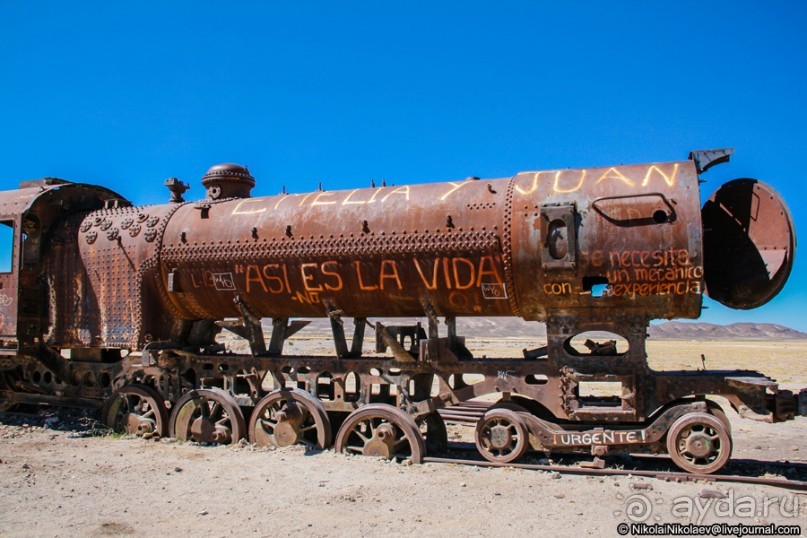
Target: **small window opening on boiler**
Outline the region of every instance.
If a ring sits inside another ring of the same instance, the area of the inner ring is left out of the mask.
[[[584,292],[590,292],[593,297],[597,298],[603,296],[609,283],[607,277],[601,276],[584,276],[582,282]]]
[[[11,273],[14,248],[14,230],[13,221],[0,221],[0,273]]]

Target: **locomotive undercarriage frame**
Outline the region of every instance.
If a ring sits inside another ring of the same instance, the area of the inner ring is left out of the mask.
[[[724,396],[743,417],[772,422],[794,418],[800,398],[779,389],[774,381],[755,371],[653,371],[648,367],[645,354],[646,320],[639,318],[580,323],[570,316],[556,315],[548,319],[546,348],[524,352],[524,358],[510,359],[473,358],[456,332],[454,319],[447,319],[448,336],[438,336],[436,317],[429,318],[428,336],[420,327],[374,325],[378,338],[377,351],[392,346],[392,357],[360,356],[366,320],[358,320],[352,346],[346,344],[341,320],[333,316],[336,356],[271,355],[260,345],[260,355],[204,354],[175,348],[153,349],[112,362],[102,362],[116,353],[74,353],[75,357],[95,359],[54,361],[54,352],[42,350],[36,355],[0,357],[0,367],[3,371],[0,399],[6,406],[19,403],[99,406],[125,387],[133,386],[135,395],[143,394],[166,420],[171,404],[185,404],[199,392],[227,395],[225,403],[231,401],[230,416],[245,414],[226,428],[207,428],[205,440],[227,442],[246,435],[245,417],[270,393],[308,394],[317,404],[302,402],[311,409],[321,409],[320,437],[325,420],[329,432],[317,445],[329,444],[331,423],[337,426],[357,410],[372,404],[411,417],[411,423],[434,429],[437,410],[481,397],[498,400],[489,419],[488,437],[504,436],[511,445],[520,437],[515,427],[527,428],[532,446],[549,451],[589,451],[596,456],[618,452],[663,452],[666,433],[687,416],[721,415],[726,431],[731,431],[722,411],[704,396]],[[624,335],[630,347],[619,355],[615,348],[597,347],[591,355],[580,354],[570,344],[572,337],[592,330]],[[282,341],[297,330],[279,330],[288,320],[277,320],[269,351],[282,352]],[[582,386],[600,383],[612,388],[608,396],[585,395]],[[204,433],[189,410],[181,420],[188,432]],[[408,349],[401,345],[407,336],[412,340]],[[133,429],[149,428],[134,420]],[[391,416],[397,425],[404,419]],[[504,457],[514,456],[509,448]]]

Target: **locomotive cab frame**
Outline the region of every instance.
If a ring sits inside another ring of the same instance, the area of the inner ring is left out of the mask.
[[[19,304],[18,290],[19,274],[19,258],[21,234],[19,232],[21,220],[19,215],[0,214],[0,353],[16,352],[17,324],[17,308]]]

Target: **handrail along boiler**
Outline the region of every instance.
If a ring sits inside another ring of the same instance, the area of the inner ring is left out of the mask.
[[[645,339],[650,319],[698,318],[704,293],[733,308],[754,308],[770,300],[785,284],[793,263],[796,237],[788,210],[774,189],[754,179],[737,179],[722,186],[700,207],[699,174],[730,157],[731,150],[694,151],[686,161],[597,168],[526,172],[507,178],[315,192],[252,198],[255,180],[244,166],[214,165],[203,178],[207,197],[192,203],[182,199],[187,186],[173,178],[166,182],[173,196],[167,205],[136,206],[106,188],[49,178],[21,183],[19,190],[0,192],[0,222],[13,231],[11,271],[0,275],[0,406],[30,403],[102,407],[105,420],[116,429],[143,435],[168,435],[210,443],[231,443],[243,438],[262,445],[309,444],[321,448],[416,461],[446,446],[446,428],[438,410],[486,395],[498,395],[500,401],[482,411],[475,430],[476,446],[489,461],[514,462],[532,445],[548,451],[665,452],[684,470],[706,474],[720,469],[731,455],[731,430],[723,410],[706,395],[721,395],[744,417],[767,421],[785,421],[805,412],[807,395],[780,389],[773,380],[756,371],[652,371],[646,362]],[[546,345],[510,359],[475,358],[456,331],[456,319],[465,316],[514,316],[546,323]],[[313,317],[329,318],[335,353],[326,356],[288,355],[283,344]],[[588,341],[589,354],[571,344],[574,337],[604,331],[626,339],[627,350],[611,342]],[[246,339],[251,353],[234,355],[215,339],[223,329]],[[426,327],[384,324],[377,318],[424,317]],[[376,353],[367,355],[362,347],[368,327],[375,331]],[[268,339],[262,325],[271,320]],[[598,397],[598,385],[610,388]]]

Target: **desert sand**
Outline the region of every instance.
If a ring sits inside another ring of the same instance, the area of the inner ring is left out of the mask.
[[[35,414],[0,414],[0,536],[143,536],[191,534],[195,536],[270,536],[298,534],[304,536],[583,536],[618,536],[618,524],[644,523],[794,525],[807,529],[807,496],[774,487],[702,482],[673,482],[633,477],[584,477],[509,468],[485,468],[439,464],[406,465],[331,452],[309,453],[299,447],[270,450],[247,445],[210,447],[170,440],[149,440],[113,435],[94,429],[92,420],[44,409]],[[699,368],[704,353],[707,368],[753,368],[768,373],[789,388],[807,387],[807,341],[696,342],[690,341],[650,341],[650,366],[660,369]],[[807,480],[807,417],[779,425],[746,421],[729,411],[735,438],[734,458],[793,462],[787,475]],[[511,340],[486,342],[501,353],[518,352],[525,343]],[[469,440],[468,431],[451,427],[452,440]],[[530,453],[526,461],[540,462],[544,454]],[[631,465],[631,460],[615,460],[611,465]],[[298,350],[316,344],[298,341]],[[753,472],[765,473],[764,465]]]

